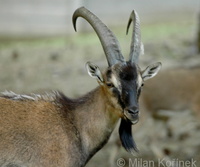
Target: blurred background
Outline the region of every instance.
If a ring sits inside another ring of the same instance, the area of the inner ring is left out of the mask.
[[[78,19],[77,34],[73,29],[71,18],[75,9],[79,7],[84,6],[97,15],[116,35],[119,40],[124,56],[128,58],[131,39],[131,31],[126,35],[126,27],[130,13],[134,9],[138,12],[141,22],[141,28],[142,40],[144,44],[145,54],[140,57],[140,66],[143,70],[147,65],[158,61],[162,62],[163,66],[160,74],[145,84],[140,101],[141,118],[139,123],[133,127],[133,135],[140,151],[139,154],[131,155],[127,153],[121,146],[116,128],[107,145],[94,156],[92,160],[88,163],[87,167],[100,167],[104,166],[111,167],[122,166],[118,162],[119,158],[123,158],[125,162],[123,166],[131,166],[130,161],[138,160],[137,167],[143,167],[146,161],[154,160],[156,166],[163,165],[158,162],[164,158],[164,166],[171,167],[183,167],[186,165],[177,163],[181,161],[195,162],[195,166],[200,166],[200,61],[200,0],[170,0],[166,1],[152,0],[128,0],[124,1],[116,0],[45,0],[0,0],[0,91],[11,90],[17,93],[41,93],[51,90],[60,90],[70,97],[75,98],[84,94],[97,86],[96,81],[89,77],[85,69],[85,62],[91,61],[98,65],[102,70],[107,66],[107,62],[98,38],[90,26],[82,19]]]

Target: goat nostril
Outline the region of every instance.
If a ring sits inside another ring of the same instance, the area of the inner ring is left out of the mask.
[[[128,110],[129,115],[130,114],[134,114],[135,115],[139,113],[139,110]]]
[[[132,114],[134,112],[132,110],[128,110],[128,113]]]

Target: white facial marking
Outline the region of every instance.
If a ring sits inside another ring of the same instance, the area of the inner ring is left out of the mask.
[[[143,82],[143,80],[141,76],[142,75],[138,75],[138,79],[137,84],[138,84],[138,88],[140,88]]]
[[[115,75],[113,74],[112,73],[111,80],[115,87],[119,90],[121,90],[121,85],[118,81]]]

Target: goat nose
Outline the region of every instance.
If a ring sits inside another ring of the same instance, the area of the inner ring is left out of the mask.
[[[127,108],[128,113],[135,115],[136,115],[140,112],[139,111],[138,107],[130,107],[132,108]]]

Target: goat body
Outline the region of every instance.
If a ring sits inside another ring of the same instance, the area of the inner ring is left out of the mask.
[[[32,96],[34,97],[29,96],[23,97],[13,100],[16,96],[16,94],[9,93],[5,93],[3,97],[0,98],[0,147],[0,166],[6,166],[13,165],[17,166],[38,167],[43,166],[53,167],[57,166],[61,167],[68,166],[83,166],[95,152],[99,150],[107,141],[119,117],[118,113],[110,113],[110,108],[112,111],[112,106],[109,105],[108,101],[100,88],[99,87],[82,98],[75,100],[71,100],[60,93],[56,93],[48,96]]]

